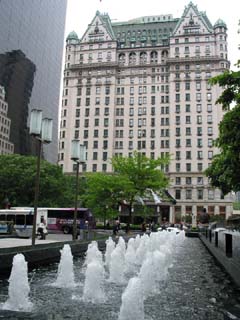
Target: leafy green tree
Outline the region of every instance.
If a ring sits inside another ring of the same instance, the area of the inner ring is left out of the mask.
[[[35,181],[36,171],[36,157],[24,156],[14,154],[12,155],[0,155],[0,203],[3,204],[5,197],[9,199],[11,206],[33,206],[34,204]],[[40,186],[39,201],[38,205],[44,207],[72,206],[74,202],[74,182],[73,177],[63,175],[61,168],[55,165],[42,160],[40,167]]]
[[[223,109],[227,111],[219,125],[219,136],[215,143],[216,146],[220,149],[220,153],[214,157],[211,165],[205,172],[210,179],[213,186],[221,189],[224,194],[225,194],[231,191],[240,191],[240,71],[228,71],[220,75],[211,79],[210,83],[214,85],[217,84],[224,89],[217,101],[217,103],[221,104]],[[231,107],[232,103],[236,105],[232,109]],[[237,67],[240,66],[238,61]]]
[[[104,226],[107,219],[112,219],[118,215],[118,203],[122,198],[123,190],[126,192],[130,192],[132,188],[132,185],[130,181],[124,177],[112,174],[98,173],[90,173],[86,175],[86,187],[84,195],[82,196],[85,206],[91,208],[95,216],[96,217],[103,218],[104,222]]]
[[[154,191],[159,191],[166,188],[169,182],[168,178],[165,174],[160,168],[168,164],[169,164],[169,157],[154,159],[147,158],[146,156],[136,151],[135,150],[132,157],[113,157],[112,164],[115,174],[119,175],[123,177],[130,182],[132,186],[131,190],[127,190],[127,193],[123,188],[122,199],[127,201],[129,209],[129,221],[131,222],[132,207],[134,203],[137,196],[142,197],[148,188]]]

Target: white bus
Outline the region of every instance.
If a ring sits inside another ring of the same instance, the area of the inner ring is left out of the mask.
[[[34,210],[31,208],[27,209],[17,209],[11,208],[13,209],[6,209],[0,210],[0,233],[3,234],[10,234],[14,232],[14,230],[19,237],[24,237],[28,238],[32,236],[33,220]],[[37,227],[40,223],[40,220],[43,215],[44,218],[46,222],[47,220],[47,210],[42,209],[38,209],[37,214]]]

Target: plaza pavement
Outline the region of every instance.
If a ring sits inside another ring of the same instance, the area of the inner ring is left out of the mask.
[[[0,238],[0,249],[5,248],[11,248],[23,246],[31,246],[32,242],[32,238],[25,239],[21,238],[5,237],[4,238]],[[70,234],[56,233],[51,233],[49,234],[48,234],[45,240],[40,240],[36,238],[35,245],[43,244],[70,241],[72,240],[72,235]],[[106,234],[110,236],[112,235],[112,231],[110,230],[103,230],[96,233],[101,234]]]

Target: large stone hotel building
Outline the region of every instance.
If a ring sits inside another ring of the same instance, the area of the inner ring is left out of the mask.
[[[231,195],[223,196],[219,190],[212,189],[204,172],[211,162],[213,156],[217,151],[213,144],[218,135],[218,125],[223,115],[222,107],[214,104],[221,92],[219,87],[208,85],[208,79],[229,69],[226,24],[220,19],[212,26],[205,12],[201,12],[191,1],[185,8],[181,18],[175,18],[171,15],[146,16],[123,22],[112,23],[108,14],[97,13],[80,39],[74,31],[67,36],[59,147],[59,163],[65,173],[74,172],[74,163],[71,159],[71,140],[75,138],[87,146],[87,163],[82,169],[89,172],[111,172],[112,168],[109,160],[115,155],[131,156],[134,150],[143,153],[148,157],[155,158],[171,154],[171,164],[164,169],[170,178],[169,192],[177,201],[176,205],[162,203],[161,207],[168,213],[169,221],[174,221],[176,214],[200,214],[205,207],[209,214],[220,214],[228,216],[232,210],[232,202]]]

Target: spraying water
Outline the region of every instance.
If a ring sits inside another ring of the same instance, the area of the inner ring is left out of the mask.
[[[111,255],[111,258],[109,270],[110,275],[109,280],[110,282],[119,283],[119,284],[124,282],[124,258],[124,252],[123,252],[121,247],[120,246],[116,246]]]
[[[103,264],[103,258],[102,253],[98,248],[98,243],[96,241],[92,241],[88,246],[88,249],[86,255],[84,264],[85,266],[89,264],[90,264],[90,262],[98,260],[97,261],[101,264]]]
[[[131,320],[135,319],[140,320],[144,320],[144,304],[142,292],[142,286],[141,281],[139,278],[135,277],[130,279],[126,289],[125,290],[122,295],[122,302],[119,315],[118,320]]]
[[[72,255],[70,246],[66,243],[61,251],[60,249],[61,255],[61,257],[60,262],[58,268],[58,274],[57,279],[54,285],[60,287],[74,287],[75,285],[73,267],[73,257]]]
[[[27,262],[26,262],[23,254],[16,254],[13,259],[13,264],[9,280],[8,297],[7,301],[3,304],[2,309],[9,310],[30,312],[32,309],[32,304],[29,300],[29,296],[30,288],[28,281],[28,277]]]
[[[108,268],[109,268],[110,263],[111,259],[111,255],[116,246],[114,241],[113,241],[111,237],[108,237],[110,238],[106,240],[106,246],[105,259],[105,263]]]
[[[104,275],[105,274],[103,266],[98,260],[94,260],[96,261],[91,261],[87,266],[86,272],[85,275],[85,281],[83,293],[83,300],[89,302],[95,303],[99,303],[104,302],[104,293],[103,289]]]
[[[127,273],[134,272],[136,268],[136,257],[135,246],[134,239],[132,238],[130,239],[129,239],[125,256],[125,266],[124,273]]]

